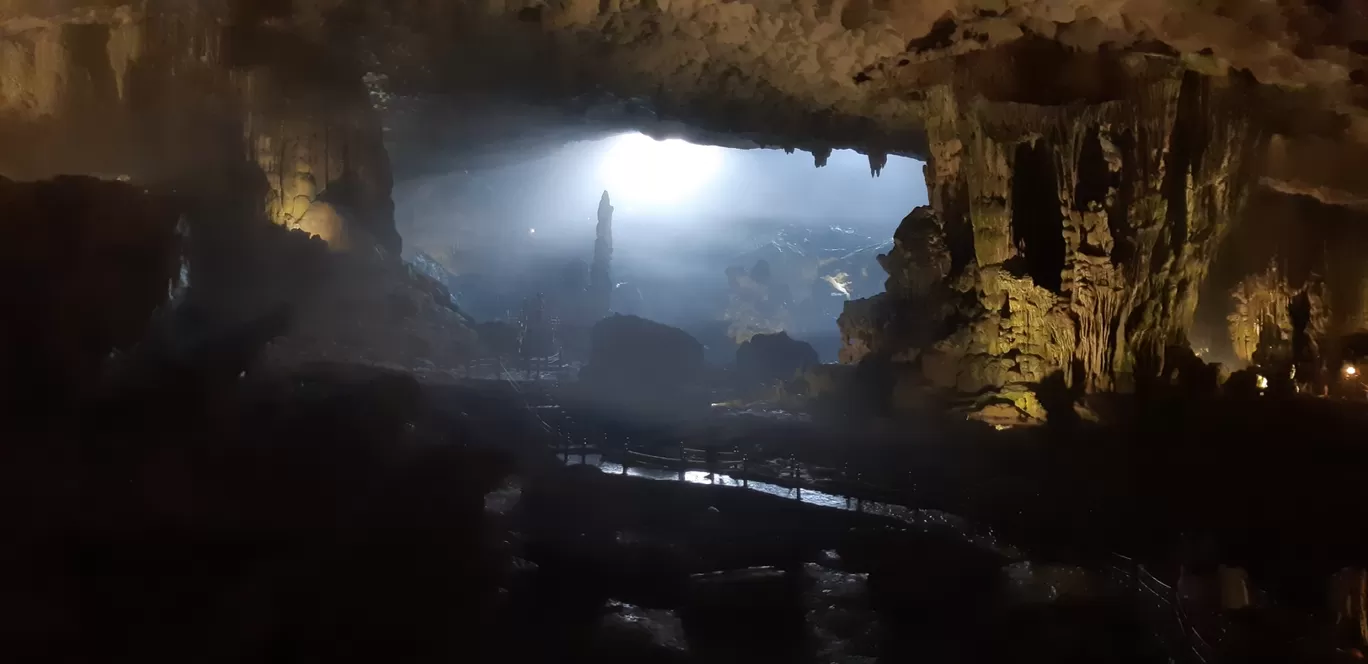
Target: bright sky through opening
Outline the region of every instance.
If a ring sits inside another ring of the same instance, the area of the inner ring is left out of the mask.
[[[614,204],[630,208],[645,208],[674,205],[694,195],[717,175],[723,159],[723,148],[695,145],[679,139],[657,140],[639,133],[616,136],[605,154],[601,167],[601,178],[612,195]]]

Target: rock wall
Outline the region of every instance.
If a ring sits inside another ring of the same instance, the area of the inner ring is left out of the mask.
[[[741,266],[729,266],[726,271],[728,283],[728,303],[723,315],[727,323],[727,335],[737,344],[744,344],[757,335],[776,334],[791,328],[792,320],[790,309],[793,294],[787,284],[776,284],[769,261],[760,258],[749,270]]]
[[[790,338],[787,333],[782,331],[774,334],[757,334],[739,346],[736,353],[736,372],[741,381],[747,385],[772,384],[792,379],[811,367],[820,365],[817,352],[810,344]]]
[[[1193,344],[1208,360],[1221,362],[1234,369],[1260,362],[1254,354],[1266,332],[1283,348],[1277,354],[1296,351],[1299,377],[1327,350],[1332,351],[1340,338],[1360,330],[1365,306],[1363,286],[1368,269],[1362,257],[1368,252],[1368,215],[1350,208],[1328,205],[1314,197],[1263,189],[1254,192],[1238,224],[1222,244],[1205,280],[1193,331]]]
[[[19,183],[0,178],[0,307],[5,313],[0,331],[0,416],[42,416],[44,408],[65,404],[88,393],[113,351],[127,351],[141,338],[153,313],[182,284],[181,237],[177,230],[178,215],[171,201],[126,184],[72,176],[40,183]]]
[[[391,181],[380,121],[354,61],[294,33],[273,29],[266,18],[208,3],[189,2],[172,4],[134,3],[108,8],[95,4],[70,11],[0,16],[0,145],[0,176],[34,181],[67,173],[128,181],[183,195],[198,195],[230,187],[240,196],[259,198],[262,211],[275,223],[312,232],[338,248],[362,239],[398,251],[390,197]],[[259,180],[248,187],[240,170]]]
[[[1269,345],[1280,346],[1291,343],[1293,328],[1290,312],[1292,302],[1296,294],[1287,282],[1286,276],[1274,262],[1264,272],[1247,277],[1231,294],[1236,309],[1228,316],[1229,334],[1236,357],[1246,363],[1254,363],[1261,346]]]
[[[989,100],[949,85],[929,92],[928,104],[938,107],[928,128],[932,158],[926,168],[930,207],[913,212],[898,230],[893,251],[881,261],[890,275],[884,296],[848,305],[840,321],[846,343],[842,361],[885,360],[914,367],[912,376],[930,386],[979,396],[982,403],[1006,396],[1021,412],[1036,415],[1031,392],[1049,375],[1061,371],[1065,384],[1082,391],[1129,389],[1138,381],[1161,374],[1167,347],[1185,344],[1200,285],[1218,244],[1239,213],[1263,137],[1243,110],[1246,91],[1241,83],[1194,74],[1157,59],[1124,56],[1115,62],[1127,83],[1113,87],[1114,95],[1096,102],[1049,105]]]

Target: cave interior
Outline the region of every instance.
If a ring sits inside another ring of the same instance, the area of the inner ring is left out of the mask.
[[[409,0],[0,0],[0,377],[0,480],[12,543],[0,555],[0,653],[17,661],[479,661],[838,662],[1055,660],[1160,662],[1359,661],[1368,647],[1368,505],[1360,491],[1368,454],[1368,80],[1368,10],[1354,2],[1217,0],[1206,3],[830,0],[514,0],[486,3]],[[760,170],[715,177],[738,192],[716,219],[785,218],[820,189],[824,205],[877,219],[858,232],[823,208],[769,252],[736,252],[742,228],[733,222],[660,232],[647,251],[635,243],[650,181],[629,167],[608,187],[558,153],[669,144],[666,209],[688,217],[690,178],[724,150],[735,163],[770,164],[788,189],[763,189]],[[558,239],[578,247],[522,286],[509,249]],[[488,214],[479,197],[544,206],[520,215]],[[708,264],[688,252],[709,242],[721,259]]]

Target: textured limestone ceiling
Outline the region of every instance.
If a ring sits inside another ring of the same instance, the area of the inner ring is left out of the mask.
[[[1331,141],[1368,142],[1368,91],[1363,87],[1368,61],[1368,17],[1361,3],[1246,0],[1173,1],[1169,0],[922,0],[762,0],[730,2],[703,0],[498,0],[463,5],[402,0],[366,9],[365,24],[386,26],[382,39],[374,40],[377,67],[386,70],[397,93],[449,89],[454,85],[511,91],[588,108],[637,103],[653,117],[779,146],[818,147],[827,144],[919,154],[927,115],[924,91],[934,84],[952,83],[994,100],[1052,103],[1108,99],[1119,84],[1097,53],[1130,50],[1180,58],[1192,69],[1212,74],[1249,76],[1277,90],[1269,110],[1287,134],[1317,134]]]
[[[681,0],[182,0],[0,0],[0,114],[22,96],[24,62],[44,55],[5,45],[12,37],[43,23],[137,23],[141,15],[169,13],[278,35],[297,44],[314,44],[369,71],[377,98],[395,108],[388,120],[399,136],[423,136],[422,127],[469,118],[469,99],[503,99],[550,108],[583,121],[586,134],[626,125],[708,141],[804,148],[856,147],[865,151],[924,155],[924,125],[937,109],[927,107],[925,90],[944,83],[991,100],[1047,104],[1108,100],[1125,81],[1108,55],[1127,50],[1180,59],[1190,68],[1213,75],[1251,77],[1269,88],[1266,112],[1275,131],[1296,139],[1309,135],[1320,141],[1314,151],[1282,145],[1269,184],[1349,202],[1361,196],[1357,182],[1295,176],[1310,152],[1316,164],[1355,164],[1368,154],[1368,14],[1363,3],[1346,0]],[[442,137],[456,135],[455,146],[478,146],[478,131],[435,131],[411,144],[410,154],[421,161],[448,147]],[[519,124],[530,133],[542,122]]]

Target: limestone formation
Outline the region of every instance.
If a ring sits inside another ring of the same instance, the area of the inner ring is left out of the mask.
[[[773,334],[758,334],[739,346],[736,356],[736,370],[741,379],[748,384],[769,383],[791,379],[806,369],[819,364],[817,352],[807,343],[793,339],[784,331]]]
[[[611,275],[612,235],[612,221],[613,207],[610,203],[609,195],[606,190],[602,195],[598,209],[595,245],[589,283],[591,316],[593,320],[598,320],[608,315],[611,309],[611,302],[614,285]]]
[[[242,203],[274,223],[316,234],[334,247],[394,254],[399,247],[390,200],[392,153],[413,163],[452,164],[440,125],[471,125],[460,135],[464,152],[498,151],[526,125],[491,134],[458,110],[468,99],[489,99],[488,107],[534,102],[587,119],[557,141],[634,128],[721,144],[804,149],[821,165],[832,148],[860,148],[877,176],[890,153],[926,158],[929,201],[944,248],[933,257],[889,253],[898,288],[872,303],[852,303],[846,319],[847,361],[872,355],[919,369],[934,386],[1013,393],[1055,371],[1085,390],[1123,389],[1162,373],[1166,348],[1183,343],[1210,261],[1252,186],[1311,196],[1334,205],[1368,208],[1368,19],[1355,2],[1224,0],[1202,3],[991,0],[906,3],[688,0],[652,3],[518,0],[497,3],[351,0],[128,2],[97,0],[0,0],[0,175],[24,179],[83,173],[173,193],[201,211]]]
[[[391,111],[393,149],[413,162],[450,150],[430,127],[447,107],[449,124],[467,124],[460,100],[490,96],[493,103],[536,100],[594,110],[590,134],[637,124],[711,141],[807,149],[819,164],[830,147],[858,147],[875,156],[887,153],[929,155],[928,134],[945,121],[932,89],[943,84],[985,99],[1045,105],[1121,101],[1112,89],[1130,76],[1110,56],[1127,52],[1215,79],[1259,81],[1258,109],[1272,133],[1261,183],[1351,205],[1368,199],[1360,167],[1368,157],[1368,107],[1363,103],[1368,19],[1356,3],[1219,1],[1205,3],[988,0],[889,4],[850,0],[827,5],[806,0],[644,3],[512,0],[503,3],[329,0],[150,3],[95,0],[6,0],[0,7],[0,132],[10,150],[0,158],[0,174],[25,177],[60,172],[141,176],[183,173],[198,160],[223,158],[249,113],[282,162],[276,205],[297,220],[296,197],[310,198],[307,174],[320,192],[334,171],[317,167],[342,144],[364,180],[382,181],[374,156],[378,124],[364,106]],[[437,111],[415,114],[429,131],[408,131],[406,114],[415,107]],[[466,146],[481,149],[477,131],[457,134]],[[325,105],[307,100],[327,90]]]
[[[268,219],[284,227],[300,229],[320,237],[335,249],[380,245],[393,250],[398,248],[394,231],[388,156],[381,141],[381,127],[359,87],[352,90],[350,100],[339,100],[336,94],[311,95],[295,90],[281,90],[281,83],[257,81],[266,74],[254,74],[246,86],[249,95],[298,95],[305,98],[286,105],[248,100],[249,108],[262,108],[247,113],[243,139],[254,149],[255,161],[268,183],[263,206]]]
[[[739,266],[729,267],[726,272],[729,286],[728,304],[723,316],[728,322],[728,335],[738,344],[745,343],[758,334],[774,334],[788,329],[791,322],[789,308],[792,298],[788,285],[774,283],[769,262],[761,258],[748,270]]]
[[[1247,277],[1231,295],[1235,303],[1235,310],[1228,318],[1231,342],[1237,358],[1247,363],[1259,363],[1261,347],[1265,353],[1290,353],[1293,330],[1291,315],[1291,304],[1295,294],[1275,261],[1262,273]]]
[[[382,127],[355,63],[339,61],[323,47],[284,31],[245,20],[225,29],[233,21],[205,3],[64,3],[28,2],[0,4],[0,145],[0,174],[21,179],[41,179],[60,174],[84,174],[176,191],[180,195],[213,196],[225,191],[259,201],[265,216],[277,224],[318,234],[335,247],[378,245],[394,253],[400,246],[394,228],[388,155],[381,139]]]
[[[1327,285],[1324,279],[1313,272],[1304,283],[1294,287],[1275,258],[1264,271],[1247,277],[1230,294],[1234,308],[1227,318],[1231,346],[1237,359],[1242,363],[1262,367],[1265,372],[1275,368],[1277,374],[1287,371],[1300,382],[1308,382],[1317,387],[1325,383],[1324,349],[1330,340],[1331,316]]]
[[[597,322],[592,328],[589,363],[581,370],[580,379],[592,396],[619,407],[650,413],[674,412],[706,407],[706,394],[699,388],[704,369],[703,346],[683,330],[635,316],[614,315]]]
[[[1116,100],[1059,106],[989,101],[947,88],[932,88],[927,99],[942,107],[929,131],[932,158],[925,167],[932,208],[912,213],[899,229],[894,250],[881,262],[890,275],[886,294],[873,303],[851,303],[841,321],[848,348],[841,359],[855,362],[872,353],[892,362],[917,364],[929,385],[969,394],[1021,395],[1053,373],[1062,373],[1065,383],[1086,390],[1122,389],[1161,374],[1167,346],[1185,345],[1200,283],[1218,244],[1239,213],[1263,138],[1244,110],[1250,86],[1186,72],[1160,60],[1124,57],[1113,63],[1139,83]]]

